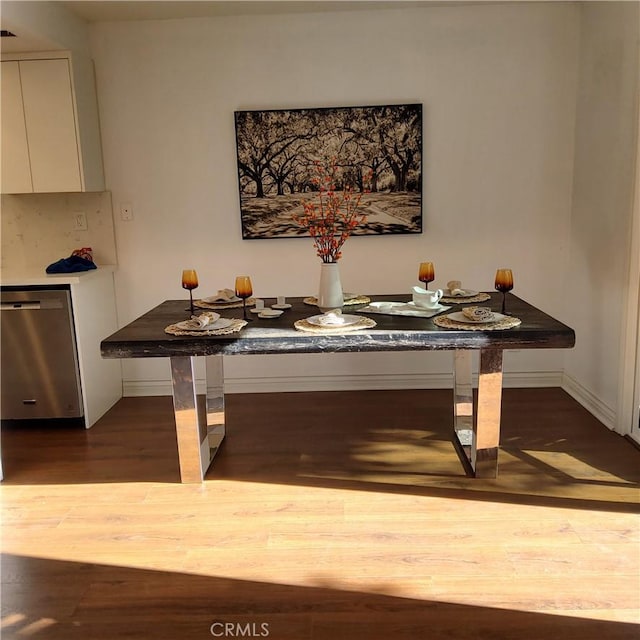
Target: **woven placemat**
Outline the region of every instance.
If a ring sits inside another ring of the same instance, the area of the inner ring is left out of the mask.
[[[435,317],[433,321],[439,327],[448,329],[467,330],[477,331],[510,329],[519,326],[522,321],[518,318],[509,316],[495,322],[485,323],[463,323],[452,320],[446,316]]]
[[[345,326],[320,326],[309,323],[306,319],[299,320],[294,323],[294,327],[299,331],[327,335],[332,334],[332,335],[345,333],[367,328],[374,328],[377,324],[372,318],[363,317],[356,323]]]
[[[223,328],[208,330],[187,330],[179,328],[175,323],[164,328],[165,333],[178,336],[208,336],[227,335],[232,333],[239,332],[242,328],[248,324],[247,321],[240,319],[231,319],[231,324]]]
[[[243,306],[242,301],[229,303],[208,303],[203,300],[199,299],[200,300],[194,300],[194,306],[199,308],[216,310],[219,309],[242,308]],[[255,305],[255,298],[248,298],[246,302],[247,307]]]
[[[344,299],[343,306],[346,306],[362,304],[368,304],[372,301],[368,296],[360,295],[352,296]],[[317,297],[313,296],[308,297],[304,298],[303,303],[310,305],[317,306],[318,302]]]
[[[479,302],[483,302],[488,300],[492,297],[487,293],[482,292],[472,297],[448,296],[443,296],[440,301],[442,303],[466,304],[470,303]]]

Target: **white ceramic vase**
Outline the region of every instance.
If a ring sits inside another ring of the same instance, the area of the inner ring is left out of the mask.
[[[321,267],[320,280],[317,301],[318,306],[323,312],[342,307],[344,303],[343,293],[338,263],[336,262],[328,263],[322,262]]]

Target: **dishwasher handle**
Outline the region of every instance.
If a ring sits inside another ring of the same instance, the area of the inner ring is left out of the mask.
[[[61,310],[66,308],[67,300],[65,297],[54,296],[41,296],[38,300],[35,296],[30,299],[12,299],[5,297],[0,302],[0,311],[6,311],[51,310]]]
[[[0,305],[0,311],[10,311],[33,310],[38,310],[42,309],[40,301],[27,301],[21,302],[18,301],[14,302],[2,302]]]

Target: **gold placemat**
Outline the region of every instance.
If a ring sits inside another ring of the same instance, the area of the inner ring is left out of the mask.
[[[208,303],[201,299],[197,300],[194,300],[194,306],[199,308],[216,310],[219,309],[242,308],[243,306],[242,301],[229,303]],[[255,305],[255,298],[248,298],[246,302],[247,307]]]
[[[374,328],[377,324],[372,318],[363,317],[356,323],[345,326],[320,326],[309,323],[306,319],[299,320],[294,323],[294,327],[300,331],[319,334],[340,334],[345,332],[349,332],[367,328]]]
[[[248,324],[247,321],[240,319],[231,319],[231,324],[223,328],[208,330],[187,330],[179,328],[175,323],[164,328],[164,332],[169,334],[180,336],[208,336],[225,335],[238,332],[245,326]]]
[[[446,316],[435,317],[433,321],[439,327],[448,329],[469,330],[498,330],[514,328],[521,324],[521,320],[518,318],[509,316],[495,322],[485,323],[463,323],[452,320]]]
[[[346,306],[362,304],[368,304],[372,301],[368,296],[360,295],[344,298],[343,306]],[[317,297],[313,296],[308,297],[304,298],[303,303],[310,305],[317,306],[318,302]]]
[[[483,302],[488,300],[492,297],[487,293],[482,292],[472,297],[450,296],[443,296],[440,301],[442,303],[447,303],[464,304],[478,302]]]

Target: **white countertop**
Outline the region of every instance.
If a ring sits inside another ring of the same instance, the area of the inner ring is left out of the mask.
[[[64,274],[47,274],[44,267],[41,268],[33,267],[17,270],[7,269],[0,270],[0,284],[3,286],[25,286],[72,285],[87,281],[93,278],[98,277],[106,273],[112,273],[118,268],[114,265],[97,265],[97,269],[87,271]]]

